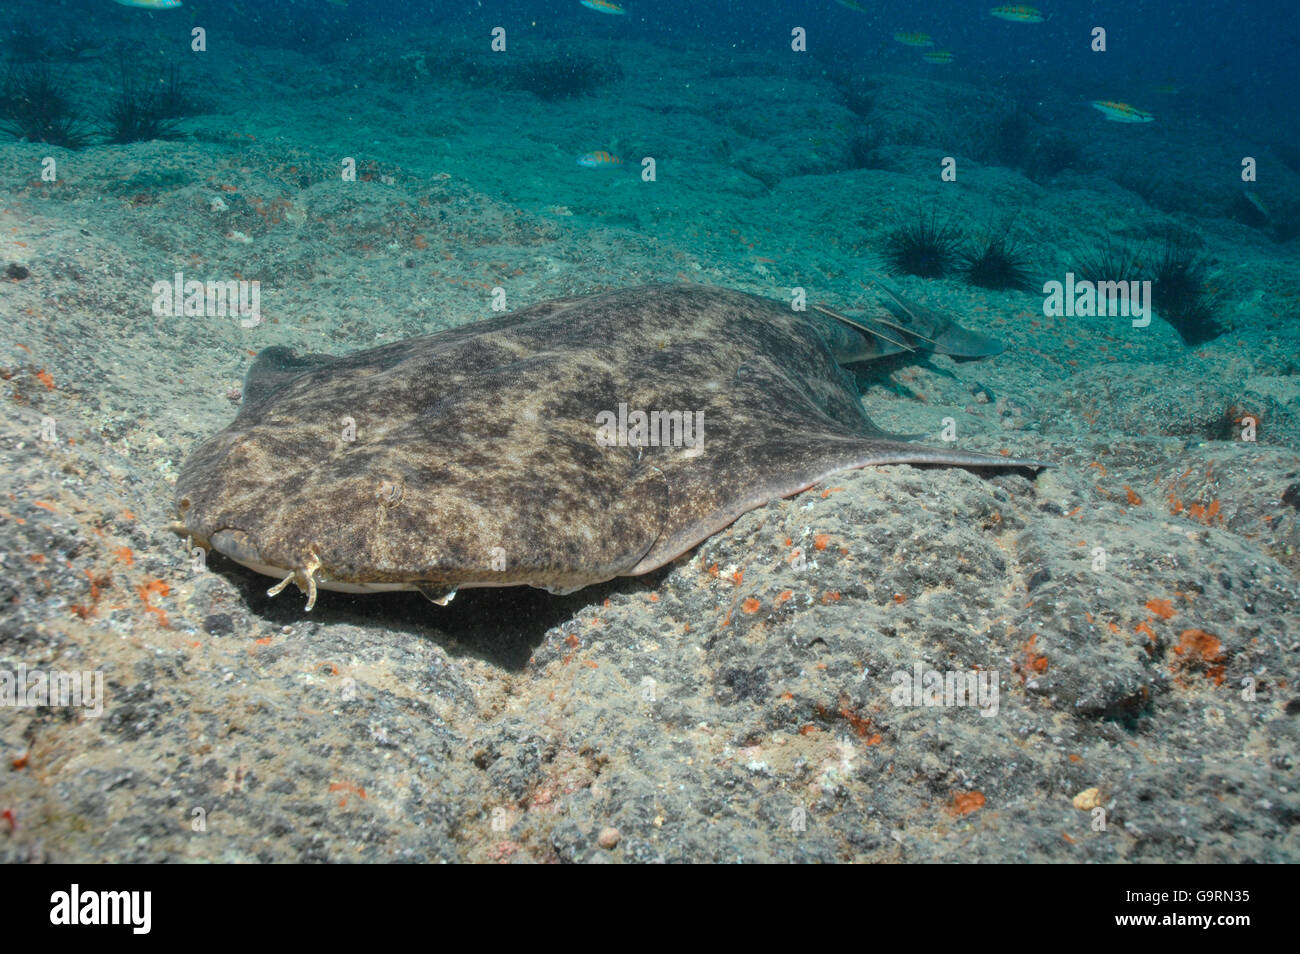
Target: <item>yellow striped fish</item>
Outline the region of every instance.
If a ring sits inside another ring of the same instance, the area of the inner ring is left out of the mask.
[[[596,168],[608,166],[618,166],[623,164],[623,159],[605,150],[595,150],[577,158],[577,165],[587,168]]]
[[[929,63],[938,64],[948,64],[954,61],[954,55],[951,51],[943,50],[933,50],[922,53],[922,58]]]
[[[892,36],[896,41],[904,45],[921,48],[934,46],[933,38],[929,34],[918,32],[897,32]]]
[[[1091,105],[1103,113],[1107,120],[1126,123],[1145,123],[1153,121],[1154,117],[1152,114],[1126,103],[1114,101],[1092,101]]]
[[[1040,11],[1033,7],[1025,5],[1013,5],[1009,4],[995,7],[990,10],[990,15],[997,18],[1013,22],[1030,23],[1039,23],[1044,22],[1045,18]]]

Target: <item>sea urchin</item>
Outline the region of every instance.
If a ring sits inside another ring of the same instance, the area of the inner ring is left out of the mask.
[[[895,230],[886,240],[883,256],[895,272],[927,278],[941,277],[950,271],[957,257],[962,237],[960,231],[952,225],[951,220],[939,223],[935,212],[928,217],[919,214],[912,222]]]

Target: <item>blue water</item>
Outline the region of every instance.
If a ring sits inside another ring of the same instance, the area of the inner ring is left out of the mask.
[[[1237,108],[1249,111],[1287,108],[1294,127],[1295,62],[1300,51],[1300,5],[1283,0],[1098,3],[1043,2],[1035,5],[1048,19],[1043,23],[1009,23],[990,16],[991,0],[925,0],[903,3],[862,2],[863,13],[840,6],[835,0],[671,3],[628,2],[624,17],[592,13],[575,0],[395,4],[374,0],[351,0],[345,8],[320,0],[293,0],[277,3],[187,1],[182,11],[151,12],[122,7],[108,0],[40,2],[39,22],[53,25],[62,19],[83,29],[143,16],[171,21],[183,35],[195,24],[245,40],[251,36],[291,45],[294,33],[325,28],[345,36],[388,33],[404,44],[433,33],[484,37],[495,26],[504,26],[516,41],[561,41],[568,37],[645,40],[670,46],[682,40],[697,40],[785,57],[791,25],[809,30],[809,61],[883,71],[907,65],[913,58],[890,39],[898,30],[926,32],[959,56],[967,77],[983,83],[1030,83],[1086,90],[1107,84],[1173,78],[1186,90],[1221,94]],[[1091,31],[1100,25],[1109,32],[1109,51],[1091,52]],[[306,48],[317,33],[307,33]]]
[[[1119,98],[1154,84],[1173,82],[1181,94],[1211,109],[1203,119],[1232,126],[1245,122],[1271,122],[1280,133],[1296,136],[1295,65],[1300,55],[1300,5],[1285,0],[1101,3],[1042,2],[1036,6],[1048,19],[1042,23],[1011,23],[989,16],[990,0],[926,0],[904,3],[863,2],[864,13],[849,9],[832,0],[679,3],[628,2],[623,16],[604,15],[584,8],[577,0],[395,4],[374,0],[352,0],[344,7],[321,0],[289,0],[280,3],[187,1],[181,10],[156,12],[124,7],[107,0],[44,0],[38,3],[19,2],[7,29],[45,29],[88,34],[146,21],[183,50],[195,25],[210,31],[212,56],[223,56],[223,37],[239,43],[264,43],[318,53],[332,41],[388,36],[397,47],[452,37],[486,44],[492,27],[504,26],[516,51],[536,42],[563,43],[566,39],[601,40],[615,56],[622,41],[635,40],[665,45],[708,43],[724,55],[728,49],[771,55],[800,70],[918,71],[917,53],[892,41],[895,31],[922,31],[957,57],[949,76],[1022,99],[1051,91],[1080,99]],[[808,30],[808,53],[792,59],[788,43],[794,25]],[[1107,30],[1108,50],[1102,54],[1090,50],[1091,31],[1099,25]]]
[[[516,41],[562,41],[567,37],[599,38],[615,45],[631,38],[665,45],[697,40],[785,57],[789,52],[789,28],[802,25],[809,31],[808,65],[888,71],[915,65],[913,53],[891,41],[895,31],[924,31],[958,56],[964,78],[977,83],[1015,87],[1026,92],[1049,87],[1073,90],[1091,100],[1100,91],[1133,83],[1173,79],[1182,90],[1219,98],[1224,107],[1250,114],[1271,114],[1295,128],[1295,66],[1300,49],[1300,5],[1283,0],[1098,3],[1043,2],[1035,5],[1048,19],[1043,23],[1011,23],[989,16],[992,0],[925,0],[903,3],[862,2],[865,13],[845,8],[832,0],[674,3],[628,2],[625,16],[602,15],[571,1],[395,4],[372,0],[354,0],[344,9],[319,0],[278,3],[207,3],[196,0],[186,5],[185,19],[227,28],[242,36],[249,31],[287,35],[286,22],[331,24],[345,33],[388,32],[405,43],[427,31],[476,37],[502,25]],[[1100,26],[1108,30],[1108,51],[1091,52],[1092,29]],[[88,6],[89,15],[113,16],[112,3]]]

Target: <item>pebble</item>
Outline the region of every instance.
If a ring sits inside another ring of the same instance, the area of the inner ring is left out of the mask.
[[[600,847],[606,849],[613,849],[618,845],[621,839],[621,832],[616,828],[607,826],[601,829],[598,835],[597,842]]]
[[[1072,801],[1074,807],[1081,811],[1089,811],[1101,805],[1102,799],[1098,788],[1094,787],[1082,791],[1075,795]]]

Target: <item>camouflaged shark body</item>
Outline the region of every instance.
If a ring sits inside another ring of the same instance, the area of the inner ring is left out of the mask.
[[[361,592],[416,588],[442,604],[459,588],[526,584],[560,592],[661,567],[755,507],[806,489],[838,471],[878,464],[908,463],[984,467],[1040,467],[1039,462],[920,446],[887,436],[867,419],[853,378],[840,365],[918,346],[972,356],[996,353],[1001,346],[890,294],[897,304],[854,319],[724,289],[699,286],[647,286],[537,304],[516,313],[342,357],[296,356],[282,347],[263,351],[248,374],[243,405],[234,422],[198,448],[187,462],[176,486],[177,532],[262,573],[295,582],[315,600],[317,588]],[[654,430],[626,426],[638,412],[659,412]]]

